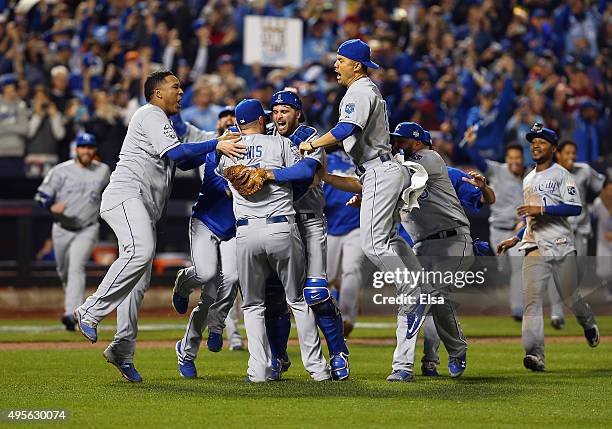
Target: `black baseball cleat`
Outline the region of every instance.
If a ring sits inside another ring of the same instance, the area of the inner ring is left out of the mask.
[[[556,318],[551,318],[550,324],[555,330],[559,330],[563,329],[565,325],[565,321],[564,318],[554,317]]]
[[[600,337],[598,327],[599,326],[595,325],[591,328],[587,329],[584,330],[584,335],[586,339],[589,346],[594,348],[598,346],[600,341]]]
[[[65,315],[61,318],[61,322],[65,327],[67,331],[75,331],[76,329],[76,319],[71,315]]]
[[[524,358],[523,363],[525,367],[526,368],[532,370],[530,371],[539,372],[543,372],[545,369],[545,367],[543,359],[542,359],[537,356],[528,354]]]

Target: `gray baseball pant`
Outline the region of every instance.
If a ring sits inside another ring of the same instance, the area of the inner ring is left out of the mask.
[[[267,224],[265,219],[249,219],[249,224],[237,228],[236,240],[239,282],[242,288],[244,318],[248,341],[249,357],[247,375],[251,381],[262,382],[268,380],[272,375],[271,354],[265,326],[265,293],[266,281],[271,271],[276,272],[285,289],[286,298],[295,318],[303,363],[305,368],[314,380],[324,380],[330,378],[329,370],[322,352],[320,340],[313,312],[305,302],[302,291],[305,278],[304,261],[304,253],[297,225],[292,217],[288,217],[290,222]]]
[[[455,284],[438,284],[434,283],[434,287],[438,290],[445,299],[443,304],[436,304],[431,307],[431,315],[427,317],[424,330],[424,356],[421,361],[439,363],[438,350],[441,339],[444,344],[450,357],[460,357],[467,351],[467,343],[455,311],[454,305],[448,297]],[[425,269],[430,272],[465,272],[474,263],[474,256],[471,238],[468,227],[460,227],[458,235],[442,239],[423,240],[414,245],[414,249]]]
[[[64,289],[64,315],[72,315],[75,309],[83,303],[86,284],[86,276],[85,267],[98,240],[99,227],[99,223],[88,226],[79,231],[71,231],[63,228],[57,221],[52,227],[52,242],[57,266],[56,268]]]
[[[545,288],[551,278],[564,304],[571,308],[579,324],[585,329],[592,328],[595,324],[595,318],[589,305],[585,303],[579,293],[577,285],[578,278],[577,271],[576,254],[573,252],[563,257],[543,257],[539,250],[535,249],[527,253],[523,262],[523,300],[524,308],[522,326],[522,336],[523,344],[526,354],[534,355],[544,359],[544,333],[542,303],[542,289]]]

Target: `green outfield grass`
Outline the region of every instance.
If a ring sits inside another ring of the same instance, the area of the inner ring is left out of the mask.
[[[83,348],[71,349],[38,348],[23,350],[0,350],[0,409],[67,409],[70,420],[60,424],[21,424],[25,427],[107,427],[160,428],[180,426],[226,428],[332,428],[355,429],[376,427],[481,428],[517,427],[610,427],[612,409],[609,405],[612,394],[612,343],[604,341],[597,349],[589,349],[584,340],[547,343],[547,372],[535,375],[522,367],[523,352],[519,342],[474,341],[468,352],[468,369],[462,378],[452,381],[445,373],[437,379],[417,378],[417,383],[393,384],[383,381],[389,373],[393,346],[355,345],[351,347],[352,380],[339,382],[312,382],[302,368],[297,347],[289,348],[293,365],[283,381],[264,384],[248,384],[244,382],[247,353],[223,351],[216,354],[203,349],[197,362],[200,378],[195,380],[180,380],[176,368],[176,358],[172,347],[138,349],[135,362],[145,381],[140,384],[131,384],[120,378],[118,372],[101,357],[102,348],[89,345],[79,336],[58,331],[35,334],[20,341],[83,341]],[[465,318],[463,324],[469,336],[513,336],[519,333],[520,325],[508,318]],[[181,335],[179,329],[142,332],[141,339],[172,340]],[[363,329],[355,330],[355,337],[391,337],[393,329]],[[55,321],[1,321],[0,326],[17,325],[50,325]],[[601,333],[611,332],[612,318],[600,318]],[[568,322],[568,328],[559,335],[580,335],[581,331]],[[175,323],[172,319],[151,319],[142,321],[150,324]],[[102,330],[101,343],[110,339],[112,332]],[[378,319],[367,318],[368,322],[392,322],[392,318]],[[0,339],[6,343],[7,333],[0,333]],[[0,423],[0,427],[18,427],[5,423]],[[422,349],[418,346],[417,360]]]

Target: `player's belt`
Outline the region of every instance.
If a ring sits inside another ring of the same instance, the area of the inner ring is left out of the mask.
[[[280,215],[279,216],[275,216],[269,217],[265,219],[266,224],[285,223],[289,222],[288,216]],[[236,221],[236,225],[237,227],[249,225],[249,219],[240,219]],[[255,221],[255,218],[251,220]]]
[[[458,233],[456,229],[451,229],[453,230],[448,230],[439,232],[434,234],[432,234],[422,239],[415,242],[415,244],[422,241],[436,239],[442,239],[452,237],[458,235]]]
[[[389,153],[386,153],[375,158],[371,160],[365,162],[361,164],[356,167],[356,173],[360,175],[365,173],[369,169],[377,165],[391,160],[393,156]]]
[[[86,228],[95,224],[95,222],[90,223],[81,227],[68,227],[58,222],[57,222],[60,227],[66,230],[73,232],[77,232],[82,230]]]
[[[317,214],[313,213],[299,213],[296,215],[296,219],[299,221],[305,221],[319,217]]]

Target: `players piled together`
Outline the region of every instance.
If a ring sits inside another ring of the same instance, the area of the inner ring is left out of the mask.
[[[93,227],[90,219],[66,218],[73,201],[62,202],[59,174],[70,179],[69,165],[52,171],[39,190],[38,200],[57,216],[58,246],[77,248],[57,252],[75,256],[75,262],[57,265],[67,289],[73,291],[63,320],[69,328],[75,325],[89,341],[97,342],[97,325],[116,308],[118,329],[113,341],[102,354],[132,383],[143,380],[134,365],[138,312],[149,283],[155,246],[155,228],[162,215],[169,195],[175,168],[202,170],[202,185],[189,224],[192,265],[178,272],[171,302],[178,314],[187,313],[190,293],[196,288],[202,292],[197,306],[192,310],[183,337],[176,344],[179,374],[186,378],[197,378],[196,360],[204,331],[208,327],[207,347],[212,351],[221,351],[225,324],[231,321],[230,349],[242,349],[243,345],[230,313],[240,291],[249,351],[247,382],[278,381],[291,364],[287,351],[291,313],[295,319],[303,366],[315,381],[349,379],[349,352],[345,340],[355,324],[359,289],[373,271],[466,271],[483,249],[472,237],[464,208],[478,210],[485,204],[502,203],[493,209],[492,240],[516,227],[512,212],[518,195],[524,193],[524,203],[516,212],[525,219],[519,234],[498,244],[498,252],[509,252],[520,240],[525,256],[523,266],[523,305],[513,304],[515,315],[523,320],[524,366],[535,371],[544,370],[544,343],[541,293],[551,279],[560,301],[573,310],[590,346],[599,344],[599,332],[592,312],[576,290],[579,273],[573,229],[567,217],[580,215],[583,191],[569,171],[552,161],[558,145],[555,133],[536,124],[527,137],[537,167],[526,176],[512,146],[507,149],[506,164],[486,163],[481,169],[495,183],[506,183],[514,196],[500,186],[497,197],[482,175],[449,168],[433,149],[430,134],[416,123],[403,122],[390,134],[384,99],[366,73],[379,67],[370,60],[370,47],[360,40],[348,40],[339,47],[334,67],[339,83],[348,89],[340,105],[339,123],[323,136],[306,124],[300,98],[291,88],[274,94],[269,115],[258,100],[248,99],[220,113],[217,131],[204,131],[180,120],[181,91],[179,80],[170,72],[153,72],[145,82],[146,105],[137,110],[130,123],[117,166],[101,198],[100,213],[118,237],[120,254],[93,295],[83,302],[82,256],[91,252],[91,240],[77,241]],[[438,376],[440,340],[449,353],[448,370],[450,377],[461,377],[467,365],[467,344],[451,298],[453,283],[404,283],[395,278],[396,295],[423,297],[398,306],[396,340],[389,382],[413,382],[417,332],[424,325],[425,347],[421,370],[424,376]],[[78,148],[95,146],[88,136],[82,136]],[[76,165],[93,171],[98,167],[80,159]],[[324,357],[319,332],[325,339],[329,358]],[[334,294],[338,280],[342,286],[339,302]],[[87,192],[99,198],[103,185]],[[567,169],[579,169],[568,156]],[[408,233],[412,248],[400,234]],[[342,144],[344,151],[327,149]]]

